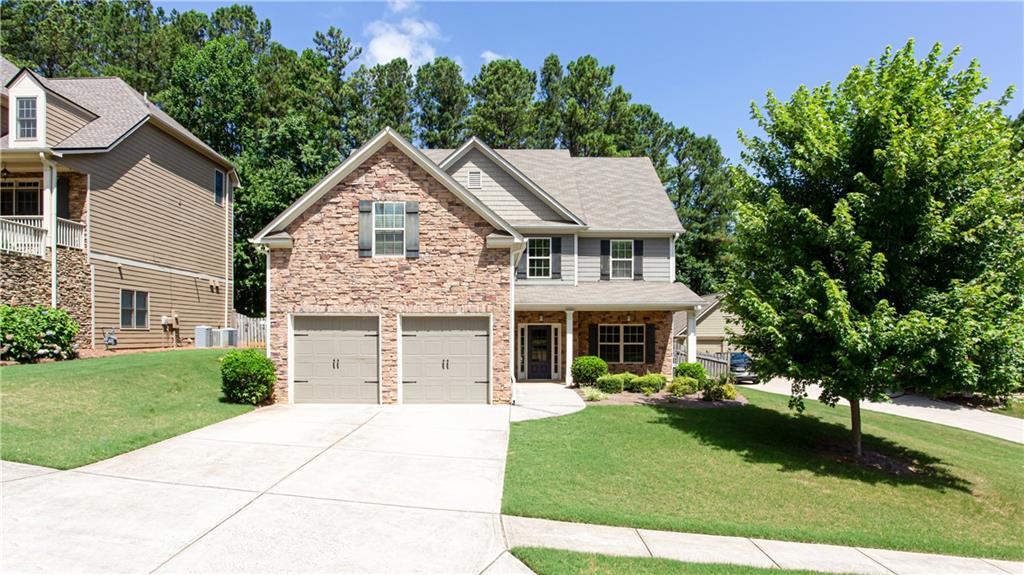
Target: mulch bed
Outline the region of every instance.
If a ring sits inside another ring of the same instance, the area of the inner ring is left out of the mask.
[[[665,392],[661,392],[647,396],[641,393],[629,392],[624,392],[617,394],[609,394],[606,399],[599,401],[586,401],[580,388],[575,388],[576,393],[585,400],[588,405],[649,405],[682,409],[722,408],[737,407],[748,404],[745,397],[738,395],[736,400],[703,401],[699,394],[693,394],[680,398],[674,397]]]

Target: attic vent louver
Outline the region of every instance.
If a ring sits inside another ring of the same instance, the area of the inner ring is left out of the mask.
[[[473,170],[468,172],[468,178],[467,189],[481,189],[481,172],[477,170]]]

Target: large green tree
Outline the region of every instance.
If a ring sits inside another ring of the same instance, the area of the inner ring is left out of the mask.
[[[954,51],[944,55],[938,44],[920,61],[911,43],[851,71],[841,84],[799,89],[785,102],[769,93],[763,108],[754,106],[752,114],[765,136],[743,136],[744,157],[753,175],[745,181],[736,237],[735,264],[728,281],[727,307],[741,319],[744,331],[735,342],[753,353],[760,376],[785,376],[793,382],[793,406],[800,407],[808,384],[821,384],[823,402],[834,405],[841,398],[850,402],[854,453],[861,455],[860,401],[884,399],[887,390],[909,388],[932,393],[963,391],[998,396],[1020,389],[1024,374],[1024,160],[1013,147],[1014,135],[1002,110],[1012,90],[997,101],[978,102],[988,83],[975,61],[957,71]]]
[[[601,66],[595,57],[588,54],[568,63],[568,72],[561,86],[563,101],[561,136],[564,146],[575,156],[594,156],[611,155],[615,149],[615,137],[608,131],[612,94],[612,80],[615,66]],[[620,93],[617,97],[621,100],[624,94]]]
[[[414,97],[416,111],[416,134],[419,141],[425,146],[431,148],[454,148],[463,143],[466,137],[466,120],[469,104],[469,91],[462,77],[462,69],[456,62],[446,57],[440,57],[423,65],[417,70]]]
[[[540,72],[538,100],[533,104],[533,113],[535,128],[530,147],[539,148],[555,148],[561,143],[562,117],[564,107],[562,86],[564,78],[564,71],[559,58],[556,54],[549,54],[544,60]]]
[[[536,75],[517,60],[500,59],[486,63],[471,83],[472,106],[468,120],[469,133],[480,138],[490,146],[497,148],[521,148],[527,145],[532,136],[534,128],[530,112],[536,84]]]

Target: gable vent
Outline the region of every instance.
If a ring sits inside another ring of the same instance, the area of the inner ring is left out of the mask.
[[[472,170],[468,172],[468,179],[467,188],[472,189],[481,189],[482,186],[481,181],[481,172],[477,170]]]

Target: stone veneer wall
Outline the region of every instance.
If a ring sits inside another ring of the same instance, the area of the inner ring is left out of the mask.
[[[307,210],[287,230],[293,239],[293,248],[271,250],[271,356],[278,370],[275,401],[287,401],[287,322],[289,313],[344,313],[382,316],[380,339],[383,402],[392,404],[398,400],[397,330],[400,313],[434,314],[485,313],[492,315],[492,402],[505,404],[511,401],[511,383],[509,371],[510,267],[509,249],[486,249],[486,236],[495,229],[399,150],[389,145],[381,150]],[[419,259],[358,257],[358,204],[359,200],[420,201],[420,255]]]
[[[80,327],[76,341],[80,347],[91,347],[91,275],[89,265],[84,251],[69,248],[57,247],[58,268],[58,307],[65,310],[78,322]],[[0,292],[3,303],[11,305],[50,305],[50,260],[48,250],[46,258],[4,252],[0,254]]]
[[[618,311],[578,311],[574,313],[575,344],[574,348],[576,356],[589,354],[589,326],[593,324],[655,324],[655,364],[631,364],[609,363],[609,372],[614,373],[630,372],[642,375],[644,372],[661,373],[668,377],[672,377],[672,323],[673,311],[642,311],[638,312]],[[628,314],[630,320],[626,320]]]

